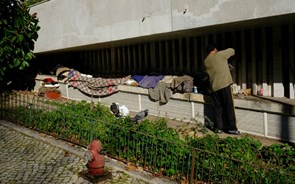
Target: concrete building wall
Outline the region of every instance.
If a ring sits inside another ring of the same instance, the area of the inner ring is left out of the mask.
[[[220,49],[231,46],[237,50],[237,55],[233,63],[237,69],[233,74],[234,81],[240,89],[252,88],[253,94],[257,96],[257,92],[262,85],[264,96],[285,97],[294,99],[294,60],[295,0],[261,0],[257,1],[251,0],[136,0],[89,0],[85,1],[73,0],[50,0],[30,8],[32,12],[37,12],[41,28],[34,52],[39,55],[38,59],[47,64],[65,63],[70,67],[76,68],[83,72],[90,72],[94,74],[108,74],[112,73],[129,74],[155,72],[166,74],[176,74],[185,73],[190,75],[202,70],[205,46],[209,41],[217,43]],[[76,51],[73,53],[67,53],[57,54],[66,51]],[[49,56],[41,54],[48,53],[55,53]]]
[[[92,44],[95,44],[146,36],[179,31],[241,21],[286,14],[290,14],[295,12],[295,1],[293,0],[196,0],[89,0],[85,1],[77,0],[51,0],[35,6],[31,8],[31,12],[36,12],[39,19],[41,28],[38,39],[35,46],[35,52],[38,53]]]
[[[166,105],[162,105],[149,99],[148,89],[138,87],[122,85],[118,86],[119,91],[109,96],[95,97],[87,96],[77,89],[68,86],[62,83],[60,83],[59,89],[63,97],[79,101],[84,100],[90,102],[98,103],[99,102],[109,107],[114,101],[122,105],[126,105],[129,110],[133,112],[137,112],[145,109],[149,109],[149,114],[161,117],[180,120],[184,122],[188,122],[194,119],[198,122],[207,123],[213,123],[212,106],[209,98],[202,95],[201,94],[187,93],[182,94],[178,93],[173,94]],[[284,140],[295,143],[295,109],[285,104],[264,100],[248,100],[235,98],[235,103],[237,123],[238,129],[245,133],[281,140]],[[43,79],[51,76],[38,75],[35,87],[35,91],[38,91],[42,83]]]

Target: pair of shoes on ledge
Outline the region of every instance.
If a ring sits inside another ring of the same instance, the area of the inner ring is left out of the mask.
[[[239,135],[241,134],[240,131],[236,130],[228,130],[226,133],[230,134]]]

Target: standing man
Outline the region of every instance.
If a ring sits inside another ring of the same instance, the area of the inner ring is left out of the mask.
[[[207,56],[204,61],[205,67],[206,72],[208,73],[212,92],[213,106],[214,111],[215,119],[214,127],[217,133],[222,133],[223,131],[227,133],[232,134],[239,135],[240,131],[237,130],[235,112],[232,93],[231,86],[233,82],[228,63],[228,59],[235,54],[235,50],[231,48],[225,49],[227,50],[217,51],[216,47],[212,45],[208,45],[206,48]]]

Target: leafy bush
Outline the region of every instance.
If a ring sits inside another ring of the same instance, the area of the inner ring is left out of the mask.
[[[53,134],[78,143],[82,145],[87,146],[93,139],[97,138],[101,140],[109,156],[135,164],[160,175],[168,176],[174,179],[186,178],[190,178],[193,172],[195,181],[230,183],[292,183],[295,179],[294,177],[295,173],[294,162],[295,152],[294,147],[286,144],[277,144],[270,146],[262,146],[260,142],[249,137],[235,138],[231,137],[221,138],[215,134],[209,134],[205,137],[193,138],[188,136],[181,140],[177,132],[167,126],[167,120],[162,118],[155,121],[151,121],[146,119],[139,123],[135,123],[131,121],[130,117],[124,118],[118,118],[112,115],[107,107],[101,104],[96,104],[83,102],[74,102],[58,103],[46,102],[50,108],[42,110],[30,106],[26,107],[10,108],[2,109],[2,114],[5,112],[25,125],[34,128]]]
[[[3,79],[5,83],[5,84],[11,80],[11,75],[15,75],[18,70],[23,70],[29,66],[29,61],[34,58],[33,49],[34,51],[34,41],[36,41],[38,37],[38,33],[37,33],[40,28],[38,25],[38,20],[36,14],[30,14],[29,9],[26,4],[22,4],[17,0],[2,0],[0,3],[0,67],[0,85]],[[16,80],[20,80],[19,78]]]
[[[43,1],[46,1],[44,0],[25,0],[25,3],[29,6],[31,6],[35,4],[39,3]]]

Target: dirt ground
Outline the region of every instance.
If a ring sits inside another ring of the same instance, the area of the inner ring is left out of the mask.
[[[211,134],[215,133],[201,125],[199,125],[193,122],[186,122],[173,119],[165,118],[167,121],[168,128],[169,127],[176,129],[180,134],[189,134],[190,136],[194,136],[199,137],[203,136],[206,134]],[[218,134],[221,138],[225,138],[229,136],[233,137],[237,137],[237,138],[241,137],[248,136],[254,139],[258,140],[264,145],[268,146],[274,144],[281,144],[285,142],[281,142],[283,141],[267,138],[258,136],[245,133],[242,132],[241,135],[233,135],[224,133]],[[159,117],[151,115],[149,115],[146,117],[150,120],[156,120],[158,119],[162,117]],[[131,117],[135,115],[137,113],[133,112],[129,112]]]

